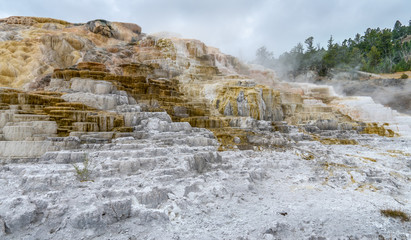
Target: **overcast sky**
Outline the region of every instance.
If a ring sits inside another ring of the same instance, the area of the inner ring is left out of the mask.
[[[282,53],[289,50],[299,42],[303,42],[308,36],[313,36],[315,45],[325,46],[331,34],[338,43],[347,38],[354,37],[356,33],[362,33],[369,27],[392,28],[396,20],[400,20],[406,26],[411,18],[411,0],[174,0],[128,0],[43,0],[0,0],[0,18],[16,15],[27,16],[52,17],[75,23],[84,22],[95,19],[103,19],[114,21],[132,22],[140,25],[145,33],[152,33],[164,31],[178,33],[187,38],[195,38],[203,41],[208,45],[218,47],[223,52],[248,60],[253,59],[257,48],[264,45],[277,57]]]

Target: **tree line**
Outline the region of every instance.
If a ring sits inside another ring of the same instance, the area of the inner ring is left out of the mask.
[[[342,43],[336,43],[331,35],[326,47],[314,46],[314,38],[311,36],[304,40],[304,45],[300,42],[288,52],[284,53],[277,58],[264,46],[259,48],[256,52],[256,56],[255,63],[278,70],[282,73],[296,75],[310,70],[315,71],[321,76],[326,76],[331,69],[346,71],[354,69],[374,73],[386,73],[411,70],[411,19],[407,26],[398,21],[394,24],[393,29],[368,28],[363,35],[357,33],[354,38],[345,39]]]

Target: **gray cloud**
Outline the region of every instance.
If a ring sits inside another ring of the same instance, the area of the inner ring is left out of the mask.
[[[252,59],[257,48],[264,45],[278,56],[283,52],[289,50],[299,42],[303,42],[308,36],[313,36],[315,42],[325,46],[331,34],[337,42],[363,32],[369,27],[391,28],[397,19],[406,25],[411,18],[411,1],[407,0],[332,0],[253,0],[209,0],[205,1],[185,0],[152,0],[148,1],[138,0],[134,1],[112,0],[85,0],[81,1],[63,0],[58,1],[52,0],[24,0],[20,1],[0,0],[0,18],[12,15],[39,16],[56,18],[74,22],[84,22],[94,19],[101,18],[113,21],[133,22],[142,26],[144,32],[151,33],[162,31],[167,31],[179,33],[185,37],[199,39],[212,46],[218,47],[224,52],[247,59]]]

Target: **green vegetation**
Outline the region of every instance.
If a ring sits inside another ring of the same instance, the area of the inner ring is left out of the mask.
[[[89,160],[87,156],[84,156],[83,164],[83,168],[82,168],[76,164],[73,164],[73,166],[75,170],[77,179],[81,182],[90,181],[94,181],[89,177],[91,177],[90,164]]]
[[[402,79],[408,79],[409,76],[407,74],[403,73],[400,77]]]
[[[278,70],[284,74],[291,74],[296,75],[309,70],[317,71],[320,76],[326,76],[331,69],[337,69],[346,71],[354,69],[359,70],[376,73],[387,73],[411,70],[411,19],[407,27],[402,25],[400,21],[396,21],[393,29],[382,29],[378,28],[374,29],[368,28],[363,35],[358,34],[353,38],[346,39],[341,43],[335,43],[332,35],[328,41],[327,49],[319,46],[314,47],[314,39],[312,36],[307,38],[304,42],[306,46],[305,51],[303,44],[299,43],[289,51],[281,55],[276,60],[273,56],[273,53],[269,51],[264,47],[258,49],[256,55],[256,63]]]
[[[387,217],[396,218],[400,219],[402,222],[406,222],[410,221],[410,219],[408,215],[404,212],[400,210],[386,209],[382,210],[380,210],[381,214]]]

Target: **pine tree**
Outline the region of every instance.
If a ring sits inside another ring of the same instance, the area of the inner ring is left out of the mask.
[[[311,36],[312,37],[308,37],[305,41],[306,46],[307,44],[307,53],[310,53],[314,51],[315,49],[313,45],[313,39],[315,39]]]

